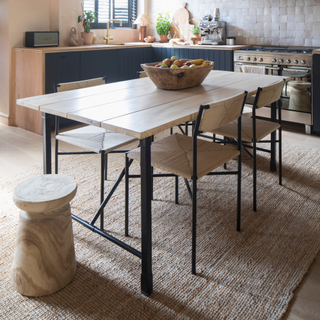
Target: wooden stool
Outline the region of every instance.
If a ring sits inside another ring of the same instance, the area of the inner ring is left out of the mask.
[[[295,81],[289,81],[287,85],[291,86],[289,105],[289,109],[292,110],[296,110],[308,112],[311,112],[311,103],[310,94],[309,90],[311,86],[311,82]]]
[[[12,276],[15,287],[18,292],[27,296],[44,296],[55,292],[66,286],[73,278],[76,270],[76,266],[71,217],[71,212],[69,203],[75,196],[77,189],[77,184],[74,179],[64,175],[53,175],[49,174],[30,178],[17,185],[13,193],[13,199],[16,206],[21,209],[19,218],[12,272]]]

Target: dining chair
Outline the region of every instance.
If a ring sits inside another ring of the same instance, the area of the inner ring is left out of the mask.
[[[237,175],[237,209],[236,230],[240,232],[241,196],[241,115],[244,103],[247,93],[245,92],[223,100],[205,105],[200,105],[197,117],[193,127],[193,137],[177,133],[151,143],[151,166],[180,177],[184,177],[192,202],[192,273],[196,275],[196,235],[197,213],[197,180],[206,175],[219,175],[228,174]],[[230,146],[226,146],[208,141],[198,137],[203,132],[211,131],[232,121],[237,121],[239,130],[237,138],[238,144],[237,149]],[[238,159],[237,170],[233,171],[221,171],[217,172],[212,170],[237,157]],[[128,152],[128,158],[140,161],[140,147]],[[189,180],[192,181],[192,191],[189,185]],[[160,172],[159,176],[164,176]],[[157,173],[152,176],[156,177]]]
[[[279,159],[278,163],[279,169],[279,184],[282,185],[282,131],[281,126],[282,122],[281,115],[281,96],[284,84],[285,81],[281,79],[273,84],[265,87],[258,87],[255,97],[252,109],[252,118],[242,117],[242,146],[253,159],[253,210],[257,212],[257,150],[265,152],[271,153],[271,165],[272,167],[273,159],[275,162],[275,147],[273,147],[277,142],[279,151]],[[213,133],[217,135],[221,135],[230,139],[236,139],[237,136],[238,126],[235,121],[214,130]],[[257,109],[270,105],[271,104],[277,105],[278,113],[278,120],[276,120],[276,115],[271,119],[265,120],[257,119],[256,114]],[[271,148],[268,149],[257,147],[257,143],[271,143]],[[271,133],[271,140],[263,140],[263,139]],[[272,171],[276,171],[276,168],[270,167]],[[276,139],[276,133],[278,130],[278,139]],[[247,150],[252,148],[252,153]],[[225,139],[222,140],[225,144]]]
[[[58,174],[58,157],[62,155],[89,154],[101,154],[100,203],[104,202],[104,181],[107,180],[108,154],[111,153],[124,153],[128,151],[127,145],[138,140],[131,137],[98,127],[89,125],[61,132],[59,126],[59,117],[55,115],[55,173]],[[54,92],[61,92],[83,88],[86,88],[105,84],[105,77],[104,77],[80,81],[54,84]],[[81,151],[59,151],[59,141],[60,141],[85,149]],[[100,224],[102,230],[103,228],[103,214],[100,217]]]

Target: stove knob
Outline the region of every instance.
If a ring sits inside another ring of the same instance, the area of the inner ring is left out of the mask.
[[[253,61],[257,61],[257,58],[255,57],[254,56]]]
[[[302,59],[301,64],[306,64],[306,62],[307,61],[303,60]]]
[[[283,59],[279,59],[279,63],[283,63],[285,61]]]
[[[250,61],[251,60],[250,57],[247,57],[247,61]]]
[[[291,62],[291,60],[289,59],[285,61],[287,62],[286,63],[290,64]]]
[[[298,60],[294,60],[293,63],[298,64]]]
[[[263,62],[263,58],[259,58],[259,61],[262,62]]]
[[[277,62],[277,59],[273,58],[272,61],[273,62]]]

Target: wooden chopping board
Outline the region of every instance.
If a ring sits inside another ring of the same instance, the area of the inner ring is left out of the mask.
[[[190,18],[189,12],[186,8],[187,4],[185,1],[182,8],[180,8],[176,11],[175,12],[173,16],[170,28],[170,34],[171,38],[180,38],[180,25],[184,25],[188,23]]]

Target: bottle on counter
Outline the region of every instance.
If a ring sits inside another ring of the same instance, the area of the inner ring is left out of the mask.
[[[92,39],[92,44],[96,44],[97,42],[97,37],[94,29],[93,41]]]

